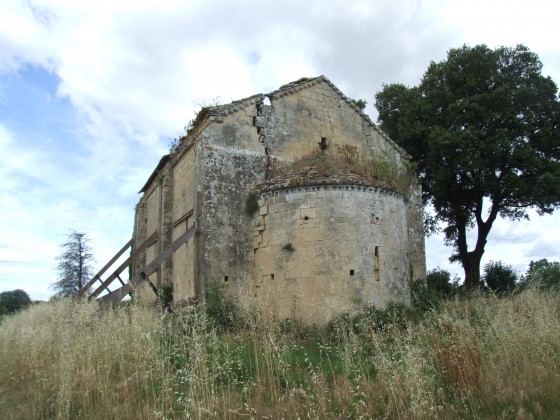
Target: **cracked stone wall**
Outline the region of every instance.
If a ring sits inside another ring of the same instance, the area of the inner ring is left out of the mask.
[[[255,100],[236,113],[225,117],[223,122],[208,127],[204,134],[198,162],[202,175],[203,209],[202,213],[203,237],[202,253],[203,257],[204,282],[215,280],[227,286],[234,294],[237,289],[250,281],[253,265],[253,252],[251,246],[250,217],[245,210],[245,202],[253,186],[264,178],[267,162],[264,145],[259,141],[259,135],[253,121],[258,114]]]
[[[295,82],[267,95],[258,95],[211,109],[158,171],[159,177],[151,177],[136,211],[135,246],[157,229],[159,239],[135,263],[134,270],[148,262],[196,221],[200,210],[200,233],[183,245],[152,279],[155,285],[173,284],[175,301],[191,297],[213,279],[223,283],[232,294],[240,287],[257,289],[267,276],[275,275],[275,284],[286,281],[286,288],[273,310],[278,317],[296,314],[301,318],[320,319],[321,300],[312,296],[316,290],[322,290],[322,296],[334,296],[335,291],[345,291],[345,299],[370,301],[382,306],[390,300],[406,302],[408,297],[407,277],[425,278],[425,261],[421,202],[418,188],[413,187],[406,198],[384,190],[314,191],[315,197],[306,196],[309,192],[294,191],[283,196],[295,219],[286,218],[284,226],[275,222],[276,212],[260,215],[269,218],[264,233],[257,236],[276,236],[271,242],[264,239],[255,247],[255,217],[247,213],[245,203],[256,185],[269,177],[276,162],[291,161],[312,152],[344,145],[352,146],[363,155],[383,151],[398,161],[406,158],[406,153],[391,141],[335,87],[323,77]],[[319,275],[319,261],[330,266],[340,279]],[[260,212],[277,205],[276,196],[262,196]],[[381,280],[375,281],[375,246],[379,253]],[[378,223],[371,223],[370,213],[382,208],[383,220]],[[290,243],[297,249],[290,255],[277,247]],[[290,260],[299,270],[287,270]],[[301,218],[305,212],[310,212],[305,223]],[[276,291],[272,286],[260,290]]]

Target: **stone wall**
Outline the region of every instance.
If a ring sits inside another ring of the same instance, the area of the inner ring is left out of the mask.
[[[279,297],[270,301],[271,314],[279,318],[293,316],[319,322],[342,310],[341,300],[353,305],[358,301],[373,303],[382,308],[390,301],[408,302],[408,277],[425,278],[425,261],[420,190],[414,187],[406,197],[381,188],[352,185],[333,187],[326,186],[268,192],[261,196],[260,215],[256,219],[246,211],[246,203],[257,184],[270,177],[275,162],[289,162],[312,152],[348,145],[363,156],[380,152],[400,163],[408,156],[366,117],[358,108],[324,77],[295,82],[267,95],[271,102],[267,105],[265,95],[258,95],[226,105],[205,109],[174,154],[163,158],[143,189],[144,195],[136,209],[134,244],[138,247],[155,229],[159,239],[134,261],[133,272],[140,269],[200,218],[199,233],[180,248],[151,279],[157,287],[173,285],[173,300],[191,298],[200,291],[204,299],[205,285],[211,280],[219,280],[234,294],[239,287],[251,287],[262,297],[273,295]]]
[[[374,126],[364,119],[364,114],[339,91],[330,84],[316,78],[293,88],[281,89],[268,95],[272,106],[266,108],[264,125],[265,141],[269,155],[281,159],[292,160],[326,147],[334,149],[338,146],[348,145],[353,147],[364,156],[369,156],[372,150],[388,150],[390,154],[398,159],[406,158],[406,153],[384,135]]]
[[[173,205],[171,210],[172,216],[171,231],[172,229],[172,242],[176,239],[193,225],[195,218],[196,194],[197,190],[196,185],[196,168],[195,149],[191,148],[177,161],[173,167]],[[185,299],[194,296],[195,292],[195,288],[194,239],[190,239],[173,254],[171,261],[173,296],[175,300]]]
[[[264,301],[269,314],[276,318],[294,317],[309,322],[323,323],[338,313],[350,310],[358,303],[371,303],[382,309],[391,301],[409,304],[409,276],[407,214],[403,196],[380,188],[349,185],[323,185],[302,187],[261,193],[259,197],[259,214],[254,218],[253,235],[253,250],[255,254],[255,273],[253,277],[254,294]]]
[[[267,162],[264,145],[260,142],[257,127],[253,124],[257,114],[257,99],[246,102],[236,113],[225,116],[222,122],[210,125],[203,135],[199,146],[198,165],[201,175],[201,182],[199,186],[203,198],[202,213],[202,248],[203,286],[213,280],[221,282],[231,294],[236,294],[239,287],[249,282],[252,274],[253,260],[250,226],[251,216],[246,213],[245,204],[253,186],[264,178]]]

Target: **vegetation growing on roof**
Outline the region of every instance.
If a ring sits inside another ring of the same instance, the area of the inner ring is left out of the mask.
[[[415,165],[407,160],[403,160],[391,155],[387,150],[371,150],[369,156],[364,156],[358,152],[358,148],[348,145],[342,145],[335,148],[311,153],[288,164],[277,164],[271,174],[272,178],[292,177],[289,187],[303,185],[312,176],[320,176],[334,180],[338,177],[341,182],[347,181],[352,182],[360,182],[372,185],[377,185],[406,195],[415,178]],[[355,175],[347,179],[344,175]]]
[[[200,109],[194,113],[194,118],[189,121],[187,125],[184,126],[184,133],[178,137],[173,139],[170,143],[169,148],[170,153],[175,153],[178,149],[179,145],[192,133],[196,130],[209,114],[212,108],[218,107],[220,104],[220,97],[216,97],[209,101],[200,101],[199,105]]]

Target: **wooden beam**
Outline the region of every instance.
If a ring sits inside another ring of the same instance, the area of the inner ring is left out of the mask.
[[[146,247],[153,243],[154,238],[158,239],[157,238],[157,231],[154,231],[147,240],[139,246],[137,250],[135,250],[129,258],[128,258],[97,288],[96,288],[88,298],[90,300],[96,297],[112,283],[119,275],[125,269],[129,266],[133,258],[143,251]]]
[[[88,301],[98,296],[102,291],[107,289],[110,284],[118,277],[120,273],[124,271],[130,264],[132,259],[129,256],[107,279],[88,296]]]
[[[196,231],[196,225],[193,225],[177,239],[164,250],[160,254],[157,258],[150,263],[142,270],[133,277],[129,282],[129,284],[136,285],[140,283],[143,279],[142,275],[148,277],[158,270],[157,269],[161,263],[171,257],[174,252],[184,243],[193,236]]]
[[[176,227],[193,215],[194,211],[192,208],[190,211],[186,213],[174,222],[173,222],[172,226],[175,228]]]
[[[143,281],[147,281],[155,288],[147,278],[156,271],[161,263],[171,257],[176,250],[184,243],[193,236],[196,231],[196,226],[194,225],[184,233],[164,250],[159,256],[138,273],[124,286],[96,300],[101,304],[101,309],[106,309],[121,301],[126,295],[133,291],[134,287],[141,283]],[[156,288],[156,295],[159,295]]]
[[[134,290],[133,286],[129,283],[124,286],[114,291],[103,296],[96,301],[100,303],[101,309],[107,309],[113,306],[119,302],[130,293]]]
[[[110,266],[114,264],[120,257],[133,243],[133,239],[130,239],[122,249],[118,251],[108,263],[78,292],[78,297],[82,297],[97,280],[102,281],[101,277]]]

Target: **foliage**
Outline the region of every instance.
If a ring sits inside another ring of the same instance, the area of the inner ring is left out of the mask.
[[[362,111],[364,111],[367,105],[367,100],[363,99],[359,99],[351,101]]]
[[[169,303],[173,302],[174,298],[173,297],[173,293],[174,289],[173,284],[164,284],[160,289],[160,294],[161,298],[165,303]]]
[[[221,330],[234,330],[242,328],[246,326],[249,315],[244,313],[242,309],[237,304],[233,297],[226,294],[226,285],[212,278],[206,286],[206,297],[205,312],[211,325]]]
[[[422,281],[410,281],[411,301],[412,307],[419,311],[424,312],[432,311],[440,309],[443,304],[443,296],[441,292],[431,287],[426,287]]]
[[[211,108],[219,106],[221,102],[220,97],[215,97],[209,101],[201,100],[196,104],[200,109],[194,113],[194,119],[189,120],[188,124],[184,126],[184,133],[178,137],[174,138],[169,144],[169,153],[173,154],[177,152],[181,144],[194,131],[207,116]]]
[[[544,290],[551,290],[560,291],[560,262],[554,261],[549,262],[547,259],[542,259],[537,261],[531,261],[527,272],[521,279],[522,286],[528,287],[533,287]]]
[[[78,291],[91,279],[94,274],[92,263],[94,259],[86,233],[73,230],[66,236],[66,242],[61,245],[61,253],[57,258],[58,263],[57,267],[58,275],[58,281],[50,286],[51,290],[55,291],[55,297],[69,297],[77,295]]]
[[[551,213],[560,203],[560,104],[555,83],[541,74],[542,65],[537,56],[521,44],[513,48],[502,47],[492,50],[482,44],[473,48],[466,46],[450,50],[446,60],[438,63],[432,62],[419,85],[410,88],[400,84],[387,85],[375,96],[381,126],[396,142],[407,150],[418,164],[418,171],[422,182],[424,203],[434,206],[435,217],[428,220],[430,226],[442,221],[446,226],[444,230],[447,243],[454,246],[455,252],[451,257],[451,261],[460,261],[465,271],[465,285],[471,288],[478,287],[480,278],[480,263],[491,227],[498,216],[514,219],[527,218],[526,208],[536,208],[539,213]],[[478,234],[475,247],[469,251],[466,232],[476,226]]]
[[[415,180],[415,164],[408,161],[401,160],[386,150],[371,150],[370,155],[362,156],[356,147],[348,145],[340,145],[333,149],[311,153],[286,165],[276,167],[271,177],[282,176],[312,169],[316,173],[326,176],[338,172],[345,172],[357,175],[363,178],[365,182],[380,185],[406,195],[411,185]]]
[[[258,198],[256,194],[252,193],[246,197],[245,204],[245,211],[246,215],[251,217],[255,215],[259,209]]]
[[[499,296],[504,296],[513,291],[516,285],[518,278],[517,274],[511,266],[505,264],[501,261],[491,261],[485,265],[484,268],[483,281],[487,287]]]
[[[529,289],[501,300],[481,295],[471,299],[444,301],[439,310],[424,312],[422,317],[409,317],[412,310],[395,304],[382,313],[364,311],[358,326],[341,321],[332,335],[324,329],[304,326],[296,322],[252,321],[239,329],[223,329],[210,320],[204,307],[192,308],[182,313],[163,315],[154,309],[132,303],[99,316],[96,302],[60,300],[32,307],[4,320],[0,326],[0,386],[2,390],[0,409],[3,418],[313,418],[557,418],[560,411],[560,332],[558,314],[560,295]]]
[[[29,306],[32,302],[28,294],[24,291],[18,288],[17,290],[1,292],[0,295],[0,315],[12,314]]]
[[[295,251],[295,248],[292,243],[287,243],[282,246],[282,250],[286,252],[291,253]]]
[[[446,270],[445,270],[438,267],[427,272],[427,288],[435,291],[439,293],[443,296],[447,297],[451,296],[455,292],[458,287],[457,284],[452,282],[451,278],[451,274]]]

